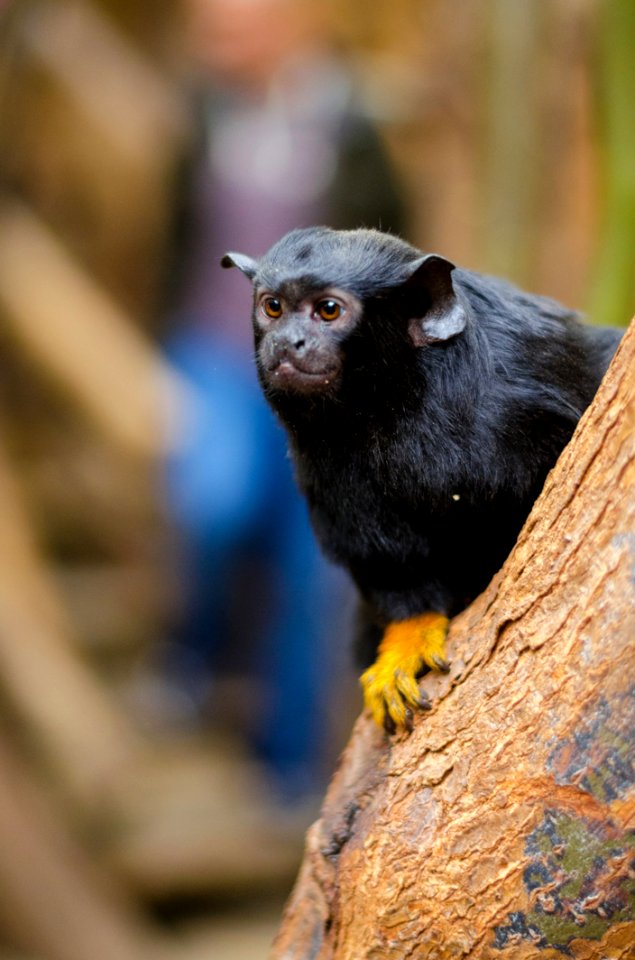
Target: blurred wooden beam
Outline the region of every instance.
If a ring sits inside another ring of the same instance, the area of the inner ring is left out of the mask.
[[[39,2],[31,5],[21,18],[21,38],[27,52],[48,70],[93,123],[97,125],[130,161],[146,165],[149,153],[166,153],[166,141],[177,140],[186,134],[188,127],[187,112],[178,91],[94,3]]]
[[[538,0],[510,4],[507,0],[487,0],[487,67],[485,137],[485,165],[482,204],[485,233],[483,242],[487,269],[525,283],[531,278],[531,239],[535,234],[539,188],[536,159],[542,149],[539,106],[534,73],[539,60],[541,28],[544,12]]]
[[[164,454],[169,445],[168,411],[179,411],[187,393],[186,387],[142,333],[71,255],[41,220],[26,206],[13,202],[0,207],[0,303],[14,339],[70,399],[106,440],[130,455],[146,457]]]
[[[108,695],[105,688],[81,658],[74,631],[39,553],[11,466],[0,447],[0,676],[5,696],[29,732],[42,748],[49,767],[55,770],[66,788],[81,801],[93,804],[104,797],[104,789],[119,775],[137,762],[142,751],[142,741],[123,712]]]
[[[0,928],[22,949],[43,960],[155,960],[160,956],[158,931],[153,930],[132,901],[104,870],[89,862],[85,853],[68,832],[60,815],[44,797],[23,763],[0,730],[0,916]]]

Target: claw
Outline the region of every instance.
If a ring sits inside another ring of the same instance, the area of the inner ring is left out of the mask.
[[[434,666],[440,671],[446,673],[450,671],[450,665],[448,661],[442,657],[435,655],[432,658]]]
[[[392,735],[396,733],[397,729],[396,723],[388,709],[386,704],[383,720],[383,725],[385,730],[387,734]]]
[[[393,623],[387,629],[379,647],[377,660],[361,677],[365,703],[378,724],[391,734],[401,728],[410,731],[413,725],[413,709],[430,710],[432,706],[427,696],[419,689],[417,678],[421,671],[427,667],[447,672],[449,666],[445,656],[444,642],[449,620],[441,614],[429,613],[404,621]]]

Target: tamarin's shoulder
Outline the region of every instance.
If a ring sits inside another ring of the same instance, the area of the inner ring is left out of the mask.
[[[549,297],[529,292],[502,278],[457,267],[453,272],[454,287],[467,302],[471,319],[485,329],[490,330],[492,334],[508,335],[512,340],[525,339],[566,339],[584,337],[585,322],[581,314],[567,306]]]
[[[522,370],[544,382],[561,381],[563,372],[575,376],[577,371],[584,376],[590,389],[595,390],[623,334],[623,330],[590,325],[582,314],[551,298],[528,292],[506,280],[457,267],[453,273],[453,283],[459,295],[465,300],[471,327],[475,334],[471,347],[487,349],[496,357],[506,359],[514,371]]]

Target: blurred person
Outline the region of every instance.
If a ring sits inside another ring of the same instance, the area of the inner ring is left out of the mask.
[[[168,677],[196,712],[214,706],[213,681],[230,648],[237,654],[248,649],[263,697],[252,706],[251,743],[281,797],[293,800],[321,789],[327,693],[338,636],[345,627],[341,613],[346,592],[341,575],[319,555],[304,506],[294,486],[284,435],[262,398],[253,363],[251,329],[247,323],[249,295],[237,276],[218,267],[226,249],[244,249],[258,255],[291,228],[318,223],[344,228],[366,225],[401,232],[404,225],[399,189],[376,130],[358,104],[347,65],[329,46],[327,26],[317,4],[292,0],[185,0],[186,35],[195,73],[192,84],[195,141],[183,162],[174,199],[175,212],[166,349],[169,359],[191,383],[194,397],[177,451],[166,466],[166,489],[169,512],[178,536],[182,570],[183,615],[173,634]]]

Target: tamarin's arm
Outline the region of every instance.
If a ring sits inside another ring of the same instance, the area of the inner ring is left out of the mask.
[[[358,560],[351,567],[361,598],[357,616],[356,649],[360,665],[365,669],[360,678],[365,705],[377,723],[392,734],[398,729],[411,729],[415,709],[430,709],[430,703],[419,689],[418,679],[428,669],[445,671],[449,669],[445,651],[445,640],[453,607],[452,596],[434,576],[434,563],[428,566],[421,559],[416,565],[416,576],[413,580],[412,563],[399,567],[378,563],[375,557],[373,562],[365,564]]]
[[[427,667],[447,672],[448,666],[445,656],[445,643],[449,622],[446,616],[437,612],[427,612],[411,618],[391,623],[385,630],[377,651],[377,659],[360,677],[365,704],[378,724],[392,734],[399,727],[412,728],[413,709],[429,709],[431,704],[419,688],[418,679]]]

